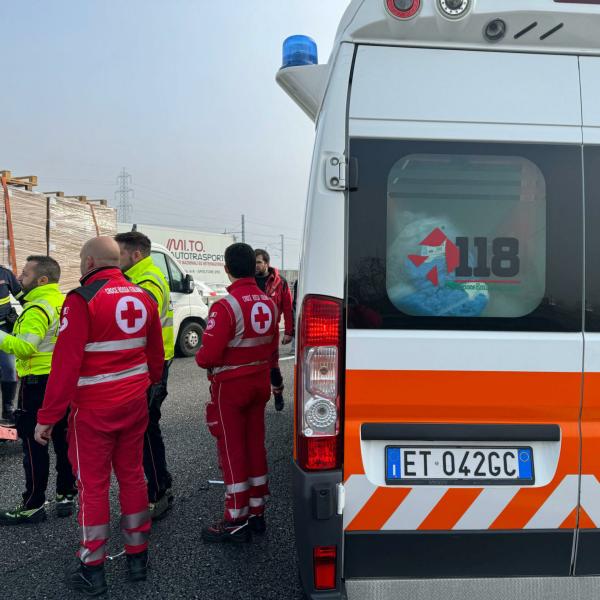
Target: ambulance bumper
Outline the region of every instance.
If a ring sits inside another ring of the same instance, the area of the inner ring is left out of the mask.
[[[600,577],[550,577],[548,578],[514,578],[492,579],[402,580],[346,580],[347,600],[396,600],[400,598],[415,600],[487,600],[597,600],[600,588]]]
[[[342,516],[337,514],[337,484],[342,482],[342,471],[306,472],[293,463],[292,468],[293,475],[294,519],[296,542],[300,575],[304,591],[309,600],[342,600],[346,599],[341,578],[342,570],[343,529]],[[337,546],[336,590],[318,592],[314,587],[313,549],[317,546]]]

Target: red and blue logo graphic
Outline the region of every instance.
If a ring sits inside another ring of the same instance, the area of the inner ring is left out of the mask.
[[[442,248],[445,244],[444,253],[447,274],[452,272],[460,265],[460,253],[459,249],[446,235],[440,228],[435,228],[425,239],[420,242],[420,246],[431,248]],[[435,287],[439,286],[439,281],[440,273],[437,265],[435,265],[426,273],[426,277]],[[413,255],[407,256],[415,267],[419,267],[425,263],[429,257],[428,255]]]

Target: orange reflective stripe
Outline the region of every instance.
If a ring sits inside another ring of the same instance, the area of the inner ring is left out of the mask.
[[[347,527],[348,530],[380,530],[397,508],[410,493],[411,488],[401,488],[379,487]]]
[[[465,512],[482,492],[484,488],[465,488],[463,489],[449,489],[441,500],[429,514],[417,529],[421,530],[447,530],[453,528]]]

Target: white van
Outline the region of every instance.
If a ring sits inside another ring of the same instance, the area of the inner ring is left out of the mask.
[[[208,308],[194,283],[191,275],[187,274],[172,254],[163,245],[152,243],[152,258],[156,266],[161,269],[170,286],[173,311],[175,346],[176,353],[182,356],[194,356],[200,346],[203,333],[205,329],[208,312]]]
[[[299,284],[294,487],[296,536],[303,587],[311,599],[419,598],[428,599],[489,598],[596,598],[600,592],[600,117],[600,0],[353,0],[343,18],[329,65],[316,65],[311,40],[289,41],[278,81],[316,123],[316,139],[309,190]]]

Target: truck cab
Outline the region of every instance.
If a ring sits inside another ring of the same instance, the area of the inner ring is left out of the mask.
[[[310,599],[425,598],[595,598],[600,588],[600,244],[600,0],[353,0],[344,14],[329,63],[318,64],[314,42],[296,37],[284,45],[284,63],[276,80],[317,126],[305,221],[298,298],[294,472],[294,515],[301,579]]]
[[[194,283],[191,275],[187,274],[172,254],[163,245],[152,243],[151,255],[155,264],[163,273],[169,284],[173,309],[175,348],[177,354],[185,357],[194,355],[200,347],[208,313],[208,308]]]

